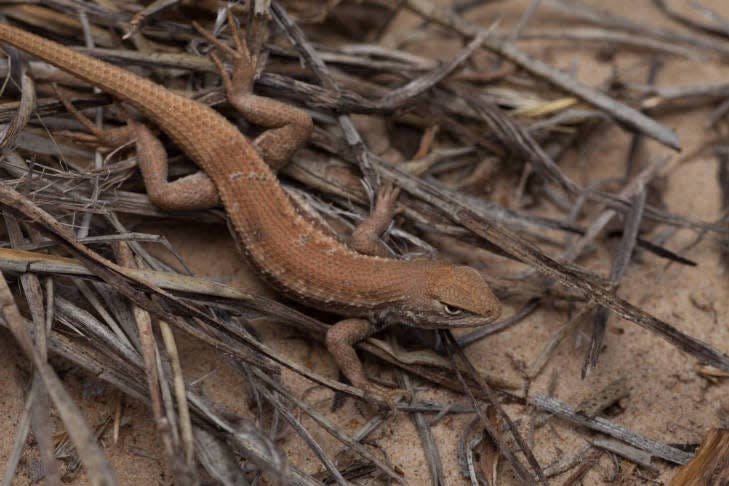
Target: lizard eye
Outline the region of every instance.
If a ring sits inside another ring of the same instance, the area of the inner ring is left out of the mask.
[[[461,314],[462,310],[447,304],[443,304],[443,308],[446,314],[452,316],[456,316]]]

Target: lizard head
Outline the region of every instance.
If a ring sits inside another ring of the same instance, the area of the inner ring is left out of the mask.
[[[399,317],[409,324],[426,328],[474,327],[490,323],[497,319],[501,313],[501,304],[481,274],[471,267],[442,264],[427,265],[419,282],[413,282],[413,288],[408,299],[408,309],[401,309]]]

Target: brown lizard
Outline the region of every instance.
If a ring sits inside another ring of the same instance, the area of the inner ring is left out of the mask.
[[[198,173],[169,182],[165,147],[144,124],[130,120],[126,126],[100,131],[90,123],[85,123],[92,132],[86,139],[107,145],[135,139],[139,165],[150,200],[162,209],[198,209],[223,205],[241,249],[256,270],[272,285],[287,296],[308,305],[348,317],[332,326],[326,336],[326,345],[343,374],[357,387],[391,396],[367,379],[352,345],[386,326],[399,323],[425,328],[454,328],[479,326],[492,322],[500,315],[501,305],[482,276],[473,268],[440,263],[424,259],[405,261],[360,253],[320,229],[298,211],[277,180],[275,173],[309,137],[314,123],[305,111],[271,99],[254,95],[252,89],[257,59],[249,51],[229,14],[235,50],[199,29],[216,47],[231,57],[234,67],[229,75],[217,55],[210,55],[222,76],[229,103],[255,124],[269,129],[252,141],[216,111],[125,70],[11,26],[0,24],[0,41],[16,47],[110,93],[155,123],[203,170]],[[382,220],[392,216],[392,211],[376,209],[393,205],[396,191],[381,191],[374,214],[362,227],[372,232],[382,232]],[[355,246],[372,253],[361,230]]]

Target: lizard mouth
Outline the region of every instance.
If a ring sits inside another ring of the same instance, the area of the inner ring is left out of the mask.
[[[495,321],[501,314],[500,309],[494,311],[487,314],[480,314],[465,312],[456,316],[445,316],[441,313],[435,312],[428,312],[421,309],[416,310],[410,309],[401,309],[394,312],[391,310],[375,313],[370,315],[373,321],[385,326],[395,324],[400,324],[427,329],[437,329],[470,328],[482,326],[489,324]]]
[[[486,316],[473,314],[467,314],[462,316],[445,318],[441,315],[422,315],[414,319],[407,319],[407,324],[422,328],[431,329],[440,329],[469,328],[478,327],[492,323],[499,317],[499,314],[490,315]]]
[[[480,316],[474,315],[472,316],[465,316],[459,319],[440,319],[439,321],[441,325],[440,328],[463,328],[478,327],[492,323],[499,315],[491,316]]]

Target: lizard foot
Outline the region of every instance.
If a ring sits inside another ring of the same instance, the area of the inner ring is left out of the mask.
[[[364,397],[366,401],[384,402],[394,415],[398,411],[397,404],[400,401],[404,401],[409,402],[412,398],[412,394],[408,390],[400,389],[388,389],[372,383],[368,383],[362,387],[365,393]]]
[[[381,185],[377,194],[373,214],[377,215],[377,217],[389,223],[396,214],[398,214],[397,202],[401,189],[393,185],[390,181],[387,181]]]
[[[132,128],[128,125],[118,127],[104,128],[99,128],[96,124],[77,109],[71,102],[66,94],[53,83],[53,89],[56,96],[66,109],[70,113],[91,133],[78,132],[74,131],[63,131],[57,132],[61,135],[70,137],[75,142],[87,146],[96,148],[101,147],[105,147],[114,148],[130,142],[134,137]]]
[[[228,55],[233,63],[232,75],[226,70],[219,56],[215,52],[210,52],[210,57],[220,74],[228,97],[251,93],[253,84],[256,74],[256,69],[258,61],[258,55],[250,52],[244,35],[240,33],[230,8],[227,12],[229,26],[235,49],[222,42],[194,21],[193,25],[203,37],[220,51]]]
[[[394,217],[398,212],[397,201],[401,189],[395,187],[392,183],[388,181],[381,185],[378,191],[371,214],[365,219],[358,224],[351,234],[350,242],[350,246],[357,251],[363,254],[386,257],[391,256],[391,251],[381,242],[380,238],[392,221]]]

